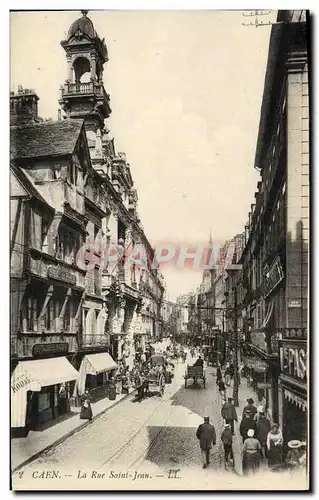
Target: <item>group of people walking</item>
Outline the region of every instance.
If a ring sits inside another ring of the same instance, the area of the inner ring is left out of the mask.
[[[248,398],[243,410],[239,430],[242,440],[242,463],[243,475],[257,474],[262,463],[272,471],[277,471],[288,468],[292,470],[299,469],[305,465],[306,460],[305,443],[298,440],[288,441],[288,454],[284,458],[284,445],[282,432],[279,425],[272,421],[271,412],[265,403],[256,407],[252,398]],[[220,366],[217,366],[216,379],[222,398],[221,416],[224,422],[224,427],[220,437],[223,444],[224,452],[225,468],[230,464],[234,465],[233,437],[235,433],[235,423],[239,421],[232,397],[226,398],[226,385],[223,379]],[[216,432],[207,415],[195,433],[199,441],[203,463],[203,468],[207,468],[210,462],[210,454],[212,447],[216,445]]]

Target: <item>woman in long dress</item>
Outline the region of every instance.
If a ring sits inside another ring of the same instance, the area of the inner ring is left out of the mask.
[[[267,436],[267,451],[268,467],[272,470],[277,470],[282,467],[283,444],[283,440],[282,433],[280,429],[278,424],[274,423],[271,428]]]

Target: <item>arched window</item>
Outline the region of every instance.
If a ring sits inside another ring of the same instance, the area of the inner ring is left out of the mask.
[[[85,57],[79,57],[74,60],[73,64],[74,76],[76,85],[79,85],[81,83],[85,83],[90,81],[91,73],[91,65],[89,60]]]

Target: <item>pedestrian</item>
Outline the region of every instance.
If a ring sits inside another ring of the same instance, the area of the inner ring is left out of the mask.
[[[225,382],[228,387],[230,386],[231,375],[229,367],[227,367],[225,371]]]
[[[232,397],[228,397],[228,402],[223,405],[221,412],[223,419],[224,419],[226,424],[230,424],[232,435],[234,435],[234,421],[238,422],[237,413],[235,407],[233,403],[233,399]]]
[[[210,451],[212,447],[216,445],[216,435],[214,426],[209,423],[209,417],[204,417],[204,423],[200,424],[196,432],[196,436],[199,441],[203,463],[203,468],[206,469],[210,462]]]
[[[256,415],[259,415],[258,420],[254,420],[256,421],[256,436],[260,443],[262,447],[263,453],[263,458],[267,459],[267,438],[268,434],[271,429],[271,423],[270,421],[263,412],[260,412]]]
[[[244,475],[248,475],[250,473],[254,474],[259,471],[261,457],[262,455],[262,450],[260,442],[254,437],[255,433],[254,429],[249,429],[247,433],[247,437],[244,442],[243,447],[242,453],[243,467],[243,471]]]
[[[90,401],[87,399],[85,399],[81,406],[80,417],[80,419],[84,419],[87,420],[92,421],[92,419],[93,415]]]
[[[88,400],[90,403],[92,399],[91,397],[89,389],[85,389],[85,391],[83,395],[81,397],[81,403],[83,404],[85,400]]]
[[[225,464],[225,466],[228,462],[229,456],[232,461],[234,460],[232,445],[233,440],[232,436],[233,436],[231,429],[231,427],[229,423],[225,423],[224,425],[224,429],[221,435],[221,440],[223,443],[224,448]]]
[[[248,429],[253,429],[255,433],[256,431],[256,423],[252,416],[252,415],[248,410],[244,415],[244,416],[240,424],[240,434],[242,437],[243,444],[248,435]]]
[[[257,412],[257,409],[255,405],[254,407],[254,401],[252,398],[248,398],[247,401],[248,405],[245,406],[243,410],[243,417],[246,412],[250,412],[252,415],[252,417],[253,419]]]
[[[219,380],[223,379],[222,378],[222,373],[220,365],[218,365],[216,372],[216,383],[218,386]]]
[[[302,442],[298,440],[292,440],[288,442],[288,446],[289,450],[286,457],[286,464],[288,468],[292,471],[298,470],[302,468],[304,465],[301,460],[304,454],[304,452],[302,449]]]
[[[219,391],[220,395],[223,397],[227,396],[226,395],[226,387],[224,382],[223,379],[220,379],[218,383]]]
[[[275,471],[280,469],[282,465],[282,454],[283,436],[278,424],[274,423],[272,426],[270,431],[267,436],[267,452],[268,466],[270,469]]]

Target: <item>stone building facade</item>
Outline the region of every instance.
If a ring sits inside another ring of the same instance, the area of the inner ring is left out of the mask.
[[[65,358],[71,367],[65,379],[51,384],[47,394],[35,396],[26,413],[31,415],[43,414],[43,421],[54,419],[58,414],[60,383],[66,383],[67,396],[81,395],[86,385],[96,395],[101,387],[104,392],[109,373],[121,362],[131,367],[137,351],[145,351],[147,341],[160,334],[162,302],[164,291],[163,279],[154,260],[154,252],[146,236],[137,211],[138,198],[126,154],[116,152],[114,139],[110,139],[105,123],[111,112],[110,99],[103,85],[103,68],[108,59],[106,43],[97,34],[87,12],[83,11],[82,16],[70,26],[66,39],[60,43],[66,54],[67,78],[60,89],[60,105],[66,114],[57,121],[43,121],[38,115],[38,97],[34,91],[21,88],[10,96],[11,124],[11,291],[11,349],[12,371],[23,362],[45,361],[56,356],[60,365]],[[138,244],[144,249],[145,257],[143,263],[134,257],[134,250]],[[74,382],[79,371],[82,377],[80,385]],[[110,256],[115,248],[115,258]]]
[[[243,268],[243,280],[242,315],[245,320],[244,325],[247,351],[255,362],[250,367],[253,383],[259,398],[265,397],[275,419],[282,427],[285,439],[305,439],[307,414],[306,364],[307,360],[309,223],[309,101],[306,11],[279,11],[277,21],[273,26],[271,32],[255,160],[255,166],[260,172],[260,178],[246,229],[246,242],[241,261]],[[287,352],[292,353],[287,367]]]

